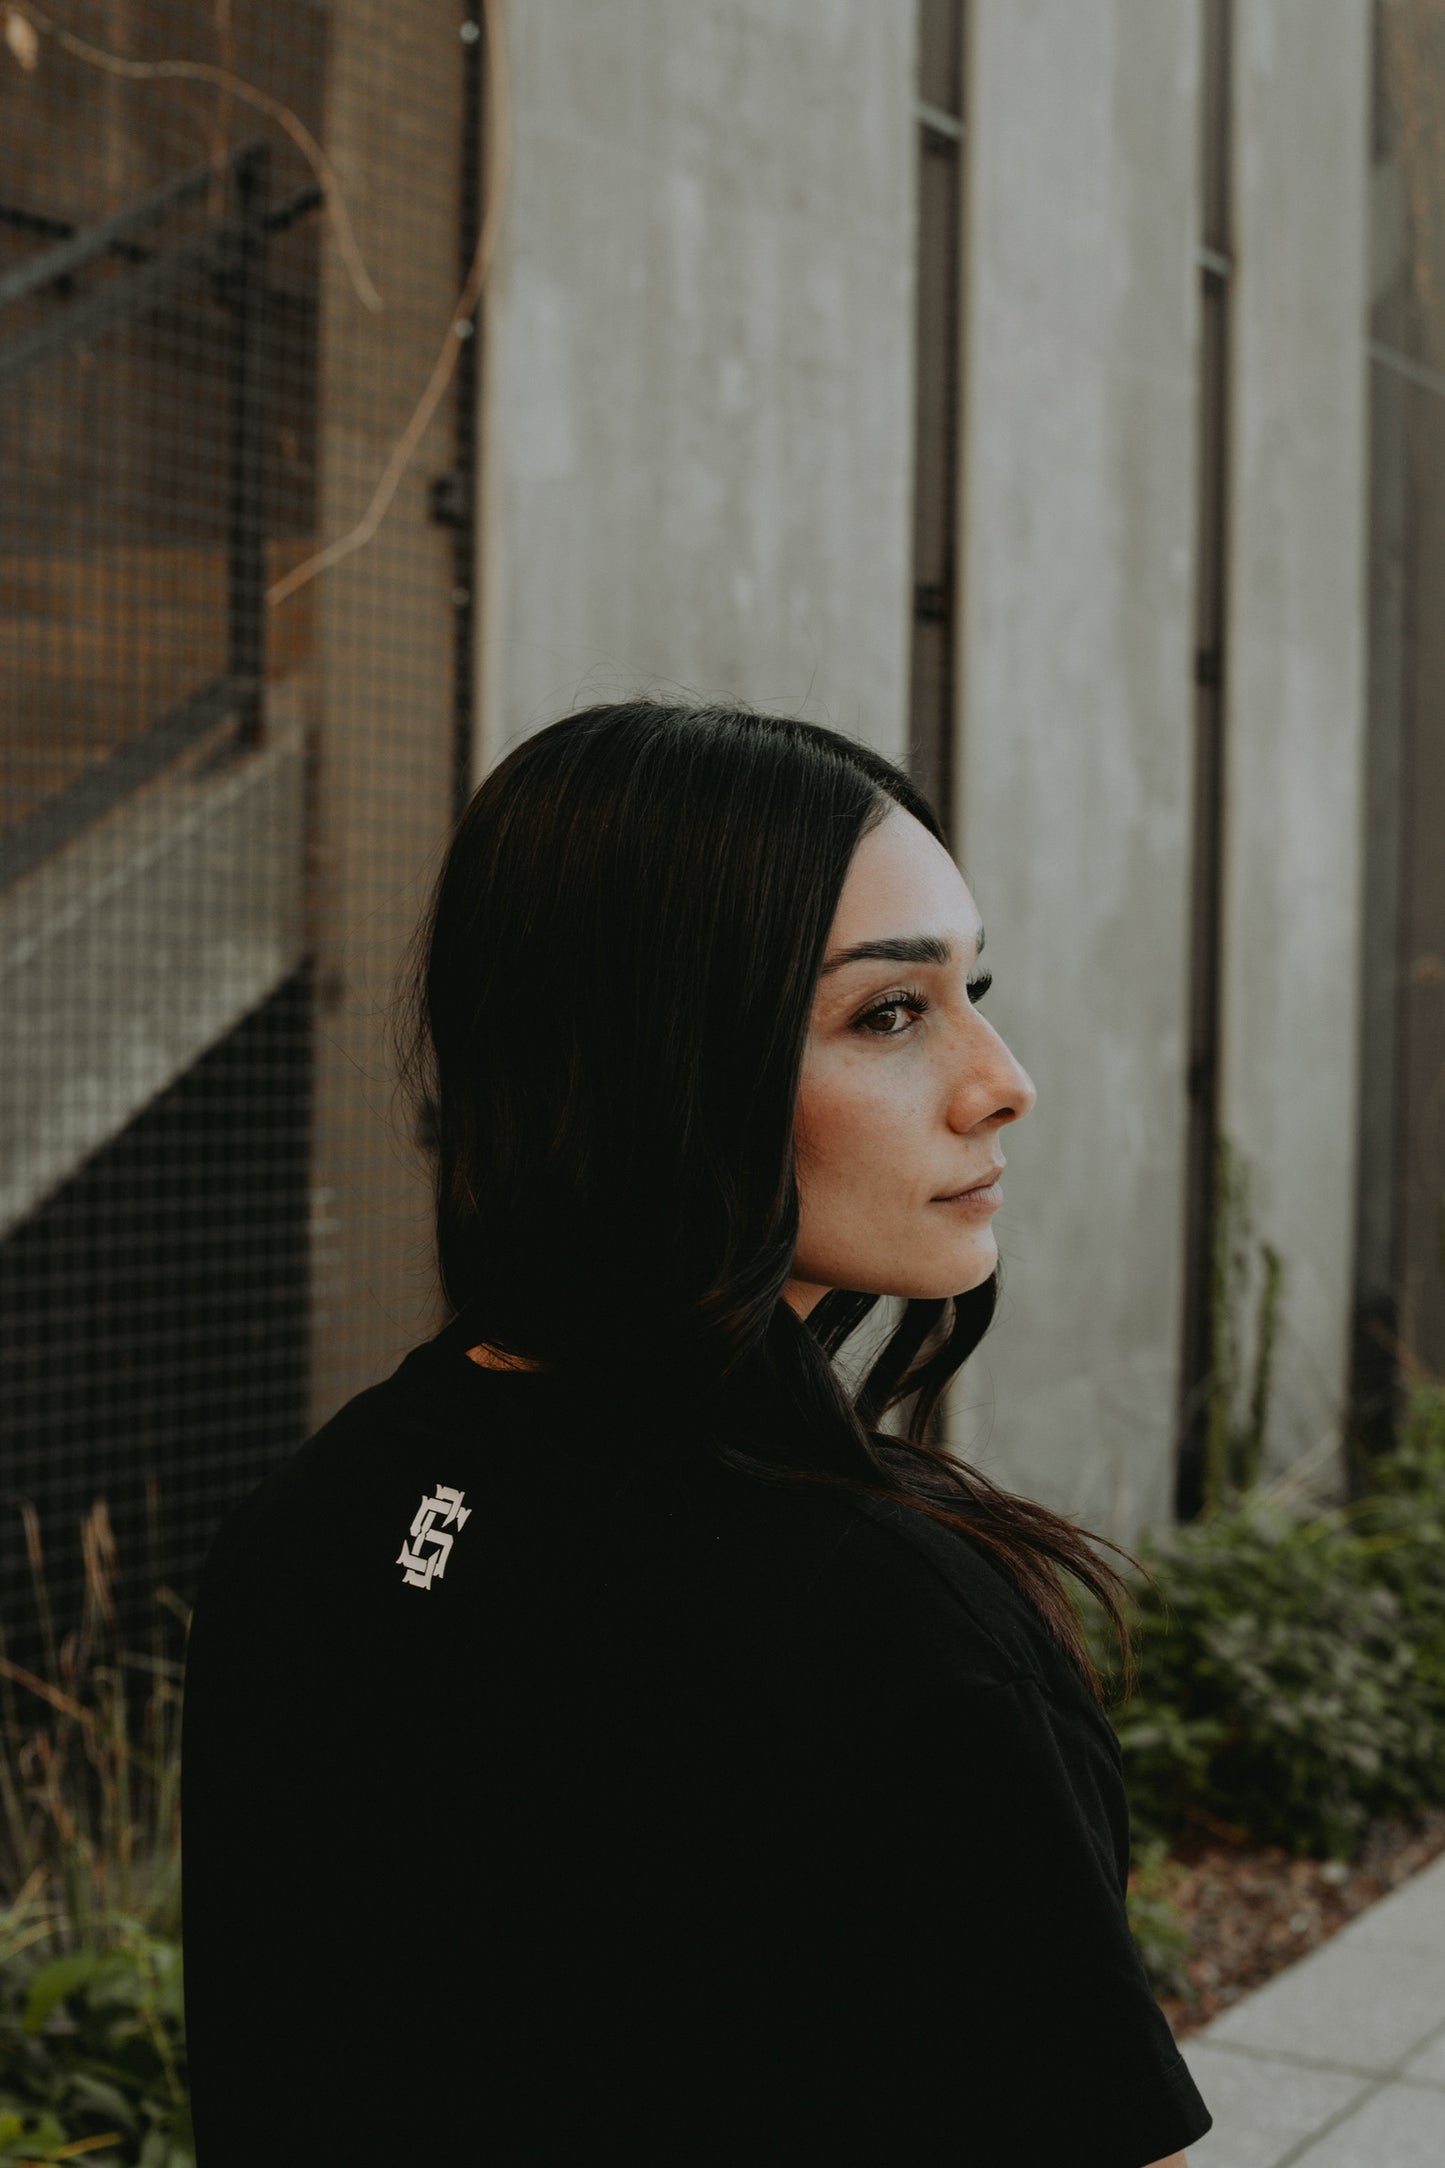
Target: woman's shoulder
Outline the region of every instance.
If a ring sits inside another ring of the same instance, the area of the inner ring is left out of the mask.
[[[708,1547],[711,1599],[723,1613],[716,1630],[731,1646],[751,1645],[765,1692],[801,1725],[891,1720],[901,1706],[966,1698],[1023,1681],[1080,1714],[1097,1707],[1079,1672],[1001,1564],[979,1542],[900,1499],[829,1485],[740,1483]]]
[[[626,1646],[628,1668],[670,1665],[729,1694],[759,1694],[787,1724],[887,1720],[899,1706],[1029,1681],[1056,1701],[1091,1700],[1076,1670],[1004,1569],[980,1543],[899,1500],[824,1484],[767,1481],[721,1472],[685,1447],[627,1475],[612,1462],[604,1427],[521,1418],[516,1397],[531,1381],[503,1380],[507,1405],[487,1394],[457,1411],[420,1391],[416,1364],[359,1393],[227,1512],[202,1570],[199,1609],[245,1619],[261,1612],[268,1632],[316,1640],[357,1628],[413,1639],[423,1618],[428,1639],[506,1632],[512,1606],[532,1618],[540,1601],[563,1638],[574,1620],[587,1647]]]
[[[891,1604],[908,1591],[914,1603],[938,1629],[941,1643],[967,1649],[982,1685],[995,1685],[1026,1675],[1044,1687],[1053,1684],[1050,1667],[1040,1665],[1041,1650],[1051,1642],[1046,1628],[993,1551],[980,1539],[898,1497],[860,1494],[849,1500],[857,1529],[855,1559],[867,1559],[868,1569]]]

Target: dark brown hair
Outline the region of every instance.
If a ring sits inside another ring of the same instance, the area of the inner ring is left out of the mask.
[[[447,1301],[476,1315],[479,1339],[635,1401],[641,1389],[673,1418],[671,1430],[757,1481],[821,1484],[892,1499],[961,1532],[995,1558],[1102,1699],[1102,1686],[1064,1575],[1094,1595],[1120,1638],[1126,1693],[1134,1677],[1122,1578],[1071,1520],[1001,1488],[927,1437],[945,1387],[986,1333],[998,1299],[999,1276],[954,1297],[911,1301],[855,1391],[847,1388],[834,1358],[880,1298],[868,1292],[830,1291],[804,1321],[784,1299],[799,1231],[793,1118],[814,992],[846,873],[860,841],[898,804],[943,841],[936,814],[905,772],[869,747],[825,726],[729,707],[637,701],[574,713],[519,743],[482,782],[458,823],[417,938],[403,1070],[429,1116],[435,1158],[437,1255]],[[886,1412],[907,1403],[902,1436],[877,1429]]]

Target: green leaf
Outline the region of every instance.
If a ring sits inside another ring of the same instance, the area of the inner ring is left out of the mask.
[[[48,2111],[44,2111],[31,2129],[23,2127],[11,2141],[8,2149],[13,2157],[18,2150],[30,2158],[50,2156],[67,2141],[67,2135],[57,2118]]]
[[[104,1958],[94,1953],[78,1953],[53,1959],[41,1969],[32,1982],[23,2019],[23,2029],[28,2034],[37,2034],[56,2006],[92,1979],[105,1963]]]
[[[79,2070],[71,2076],[69,2091],[69,2105],[74,2113],[100,2118],[108,2126],[117,2125],[130,2132],[135,2129],[138,2118],[134,2101],[122,2088],[106,2078],[88,2070]]]

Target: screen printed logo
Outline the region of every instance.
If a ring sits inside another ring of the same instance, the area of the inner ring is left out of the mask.
[[[424,1495],[410,1528],[411,1546],[404,1542],[396,1562],[406,1568],[404,1584],[429,1589],[434,1579],[442,1580],[454,1537],[448,1530],[453,1523],[459,1532],[472,1511],[463,1505],[464,1492],[451,1486],[437,1485],[434,1495]]]

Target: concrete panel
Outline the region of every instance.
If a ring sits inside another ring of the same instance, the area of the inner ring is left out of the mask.
[[[486,307],[486,604],[481,662],[486,733],[478,773],[516,737],[579,704],[676,687],[812,715],[901,752],[907,729],[914,228],[913,0],[707,0],[680,10],[657,0],[539,0],[511,10],[513,156],[510,203]]]
[[[1286,2058],[1242,2053],[1194,2035],[1185,2041],[1183,2050],[1189,2069],[1214,2118],[1214,2129],[1188,2147],[1191,2168],[1272,2168],[1375,2087],[1375,2080],[1331,2069],[1310,2067]]]
[[[1436,2168],[1445,2153],[1445,2095],[1435,2089],[1395,2084],[1384,2087],[1306,2151],[1291,2158],[1302,2168],[1399,2168]]]
[[[963,717],[957,826],[963,866],[988,929],[989,1014],[1035,1080],[1038,1106],[1004,1141],[1010,1164],[1006,1208],[995,1223],[1008,1289],[993,1330],[951,1400],[953,1441],[998,1478],[1124,1539],[1168,1514],[1181,1303],[1188,856],[1190,838],[1199,26],[1196,0],[975,0],[969,60]]]
[[[1335,1431],[1343,1408],[1351,1287],[1357,1111],[1358,960],[1365,791],[1366,335],[1368,303],[1370,12],[1368,0],[1256,0],[1237,12],[1232,526],[1226,667],[1227,761],[1222,1126],[1252,1165],[1256,1235],[1281,1251],[1285,1278],[1268,1466],[1280,1467]]]
[[[1436,1926],[1445,1894],[1445,1862],[1438,1859],[1332,1937],[1189,2037],[1185,2044],[1188,2063],[1215,2118],[1215,2129],[1189,2150],[1204,2168],[1401,2168],[1445,2158],[1445,1958]]]
[[[1404,2052],[1430,2040],[1439,2028],[1443,1967],[1439,1949],[1358,1940],[1352,1924],[1213,2020],[1205,2034],[1210,2042],[1289,2056],[1363,2075],[1394,2073]]]
[[[265,747],[216,768],[169,774],[107,816],[0,895],[0,1014],[4,1018],[0,1095],[0,1236],[28,1214],[298,966],[303,952],[304,754],[301,727],[273,713]]]
[[[1375,1903],[1349,1924],[1350,1946],[1355,1953],[1404,1947],[1439,1956],[1445,1949],[1445,1865],[1437,1864],[1410,1876],[1403,1884]],[[1442,1998],[1445,1998],[1445,1962],[1442,1962]]]
[[[1401,2077],[1415,2083],[1432,2085],[1438,2088],[1445,2088],[1445,2029],[1444,2027],[1422,2051],[1408,2059],[1401,2071]]]

